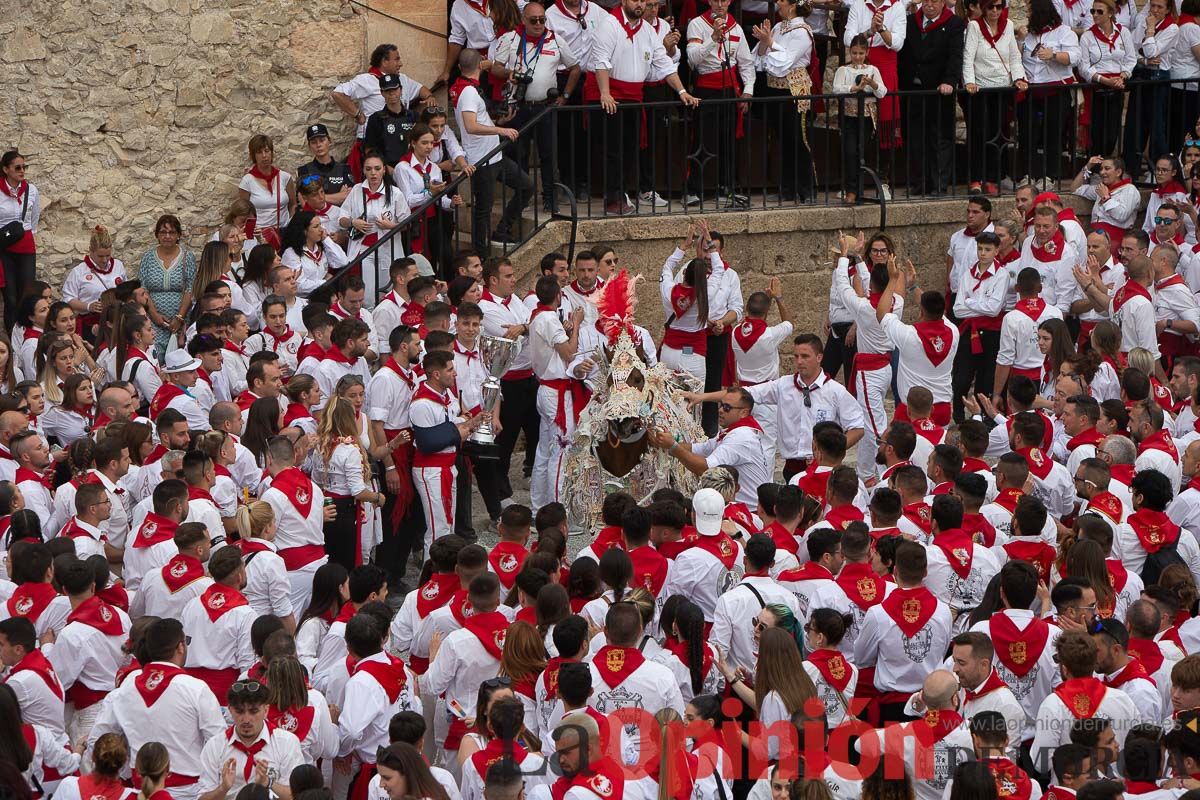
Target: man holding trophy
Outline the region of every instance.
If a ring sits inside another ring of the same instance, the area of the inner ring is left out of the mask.
[[[568,370],[577,353],[580,329],[584,314],[582,306],[572,310],[564,322],[560,317],[561,291],[556,277],[549,275],[539,279],[534,289],[538,302],[531,315],[529,331],[529,349],[533,370],[540,383],[537,395],[537,408],[541,423],[530,488],[530,504],[533,510],[560,499],[565,452],[573,437],[580,413],[587,402],[588,391],[584,383]],[[583,375],[590,371],[593,364],[585,362],[576,367]]]

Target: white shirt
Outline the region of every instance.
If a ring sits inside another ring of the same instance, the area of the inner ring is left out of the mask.
[[[1134,228],[1134,224],[1141,205],[1140,191],[1131,183],[1127,183],[1113,191],[1107,200],[1100,200],[1096,187],[1093,183],[1085,183],[1075,190],[1076,195],[1092,201],[1091,218],[1093,223],[1103,223],[1127,230]]]
[[[540,40],[525,37],[515,30],[506,33],[497,40],[494,60],[513,72],[519,67],[521,71],[532,75],[532,81],[526,88],[526,102],[539,103],[546,101],[549,90],[557,88],[557,74],[561,71],[574,67],[578,62],[569,45],[548,28]]]
[[[834,271],[832,285],[838,295],[838,299],[857,326],[857,352],[869,354],[889,354],[892,347],[889,339],[877,317],[875,308],[868,297],[861,297],[854,291],[850,280],[848,259],[839,259],[837,267]],[[902,315],[904,304],[903,296],[893,293],[893,305],[890,313]],[[866,279],[863,278],[863,270],[861,262],[857,271],[860,281],[869,280],[869,272]],[[864,282],[861,286],[865,292],[869,285]]]
[[[464,0],[455,0],[450,10],[450,22],[449,43],[481,51],[485,51],[495,39],[494,24],[487,11],[474,4],[469,3]]]
[[[269,228],[284,228],[290,220],[288,205],[289,200],[286,188],[292,180],[292,175],[282,170],[277,170],[268,188],[261,180],[248,172],[242,177],[238,188],[247,192],[256,212],[256,230],[260,231]]]
[[[844,44],[848,48],[853,38],[860,34],[868,34],[874,13],[878,10],[883,10],[883,25],[891,34],[890,49],[898,52],[904,45],[907,29],[907,5],[902,2],[883,2],[876,6],[863,0],[855,0],[849,6],[850,10],[844,33]],[[869,36],[869,47],[887,47],[880,35],[877,33]]]
[[[717,600],[726,587],[734,585],[742,575],[744,554],[742,545],[733,539],[735,553],[733,569],[727,569],[720,559],[700,547],[691,547],[679,555],[674,561],[670,577],[669,591],[665,586],[661,594],[665,597],[681,593],[685,594],[702,609],[706,621],[713,621]]]
[[[715,606],[712,629],[709,636],[709,642],[721,648],[727,655],[730,666],[741,666],[752,674],[757,662],[757,649],[754,643],[751,622],[766,605],[783,604],[796,613],[797,606],[794,594],[778,584],[774,579],[766,576],[745,576],[741,582],[719,596]]]
[[[950,607],[944,602],[937,599],[937,605],[929,622],[911,638],[905,636],[882,604],[871,607],[865,614],[855,645],[855,654],[852,660],[859,668],[876,666],[874,685],[882,691],[915,691],[920,688],[927,676],[941,665],[952,634]]]
[[[765,55],[757,55],[757,43],[753,49],[755,68],[766,72],[770,77],[785,78],[791,71],[808,67],[812,57],[814,39],[812,26],[816,21],[811,13],[806,20],[794,20],[777,22],[772,29],[773,44]],[[707,39],[707,44],[711,44],[711,39]]]
[[[145,670],[156,667],[153,662],[127,676],[121,685],[105,699],[89,737],[89,750],[101,735],[108,732],[121,733],[128,739],[132,761],[144,744],[154,741],[162,743],[169,751],[172,773],[179,776],[199,777],[202,769],[201,756],[206,742],[223,735],[227,727],[218,700],[206,683],[185,673],[176,675],[153,704],[148,707],[134,680]],[[169,725],[162,724],[162,720],[171,720]]]
[[[946,403],[952,400],[951,375],[960,336],[957,327],[946,323],[944,328],[948,333],[948,342],[941,337],[931,342],[936,351],[939,345],[946,350],[946,356],[936,365],[925,352],[924,338],[915,326],[905,324],[895,313],[887,313],[882,320],[882,328],[900,354],[896,374],[896,378],[900,396],[907,397],[909,391],[915,386],[928,387],[935,403]]]
[[[643,83],[656,75],[671,75],[674,71],[674,63],[668,55],[662,42],[651,26],[638,21],[633,36],[627,36],[622,21],[628,23],[623,11],[619,11],[621,22],[613,14],[604,14],[597,25],[588,67],[589,71],[607,70],[611,79],[637,84]]]
[[[388,187],[381,183],[379,190],[381,197],[368,199],[365,193],[371,191],[368,183],[364,181],[354,186],[341,206],[341,220],[365,219],[369,224],[365,238],[351,238],[346,256],[352,259],[371,245],[366,242],[373,235],[379,238],[386,232],[375,223],[381,219],[393,222],[401,221],[409,215],[410,210],[403,191],[396,187]],[[394,257],[398,258],[404,256],[399,240],[395,238],[392,245],[395,249]]]
[[[1133,37],[1137,49],[1139,63],[1152,69],[1167,71],[1172,69],[1174,45],[1179,33],[1179,26],[1173,20],[1155,31],[1146,31],[1146,17],[1139,13]],[[1156,64],[1147,63],[1153,59],[1158,59],[1160,63]]]
[[[669,327],[680,331],[695,332],[705,330],[709,320],[698,319],[698,305],[693,302],[683,314],[675,315],[671,301],[672,290],[675,286],[682,283],[682,269],[677,276],[676,271],[682,263],[687,254],[677,247],[664,263],[660,275],[660,294],[665,314],[674,317]],[[715,251],[709,254],[712,270],[707,279],[707,289],[710,319],[714,317],[714,306],[717,300],[725,270],[724,263]]]
[[[997,673],[1008,686],[1016,700],[1020,703],[1025,715],[1022,740],[1030,740],[1036,732],[1034,724],[1042,703],[1050,693],[1062,680],[1057,664],[1054,660],[1055,643],[1062,629],[1050,624],[1047,629],[1047,638],[1037,661],[1024,677],[1019,677],[1009,669],[999,657],[993,659],[993,666]],[[997,612],[1013,622],[1017,629],[1023,631],[1030,625],[1033,619],[1033,612],[1021,609],[1007,609]],[[982,632],[992,637],[991,626],[992,619],[981,621],[972,627],[972,631]]]
[[[229,734],[213,736],[205,745],[200,755],[201,772],[197,790],[201,795],[219,787],[224,764],[231,759],[235,764],[233,784],[226,795],[226,800],[233,800],[244,786],[255,779],[255,766],[251,766],[250,781],[245,780],[245,768],[249,755],[244,751],[234,747],[233,743],[238,737],[232,728]],[[268,763],[268,779],[287,786],[293,768],[305,763],[299,740],[294,734],[281,728],[271,729],[264,723],[259,735],[252,744],[262,741],[266,741],[266,747],[254,755],[255,762],[264,761]]]
[[[777,406],[779,450],[785,459],[806,459],[812,457],[812,427],[816,422],[831,421],[839,423],[845,431],[864,428],[862,409],[845,388],[822,373],[808,387],[809,405],[805,404],[803,392],[797,387],[803,383],[798,375],[783,376],[771,382],[747,388],[756,402]]]
[[[917,800],[942,800],[952,782],[954,764],[970,757],[973,752],[972,738],[966,725],[958,727],[929,747],[917,745],[916,727],[924,724],[922,719],[898,724],[901,730],[890,730],[891,725],[875,731],[873,736],[868,736],[860,741],[859,748],[869,758],[887,758],[893,763],[903,763],[912,781],[913,795]]]
[[[785,321],[772,326],[768,326],[748,350],[744,350],[736,336],[731,337],[731,344],[734,351],[739,382],[743,385],[752,385],[775,380],[779,377],[780,367],[778,350],[781,344],[790,338],[794,331],[793,324]],[[750,324],[748,319],[739,324],[744,325]]]
[[[41,208],[40,203],[40,194],[36,186],[31,183],[26,183],[28,194],[28,201],[26,205],[26,195],[23,191],[18,199],[16,189],[10,185],[12,195],[0,191],[0,227],[14,221],[21,221],[26,231],[37,233]]]
[[[529,348],[532,365],[535,375],[542,380],[553,380],[571,377],[567,370],[568,365],[555,347],[570,340],[557,313],[550,311],[543,311],[533,316],[529,331]]]
[[[334,91],[347,97],[358,104],[359,111],[366,120],[374,113],[384,108],[385,102],[379,88],[379,77],[371,72],[365,72],[357,75],[349,81],[337,85]],[[401,83],[402,100],[406,106],[412,98],[419,95],[421,85],[402,73],[398,73]],[[365,136],[365,122],[356,128],[356,138],[361,139]]]
[[[373,763],[377,749],[388,745],[388,723],[397,712],[412,710],[421,712],[421,704],[414,691],[414,675],[405,667],[405,685],[399,691],[394,702],[390,700],[387,692],[373,674],[357,666],[345,684],[345,691],[338,722],[339,745],[338,752],[343,756],[352,754],[365,763]],[[389,656],[382,651],[360,660],[357,664],[389,662]]]
[[[1125,283],[1126,275],[1124,266],[1110,258],[1101,268],[1101,275],[1110,300]],[[1077,301],[1085,299],[1084,290],[1072,279],[1068,288],[1064,283],[1064,292],[1066,296],[1066,306],[1069,310],[1070,305]],[[1096,322],[1107,318],[1107,316],[1095,310],[1089,305],[1087,310],[1077,316],[1081,321]]]
[[[1050,693],[1042,703],[1037,714],[1036,731],[1032,747],[1034,753],[1047,752],[1069,741],[1072,724],[1077,718],[1057,694]],[[1094,717],[1108,719],[1119,746],[1123,747],[1125,739],[1132,727],[1140,722],[1138,711],[1130,697],[1123,690],[1107,687],[1097,709],[1093,713]]]
[[[289,247],[284,250],[281,257],[282,264],[298,272],[297,281],[297,292],[299,296],[306,297],[330,276],[347,263],[347,255],[331,236],[327,236],[312,249],[304,249],[298,254],[294,248]],[[334,206],[327,210],[322,218],[323,227],[329,220],[329,227],[334,228],[334,233],[339,228],[338,221],[341,216],[341,209]]]
[[[952,567],[943,549],[935,544],[930,544],[926,546],[927,556],[927,573],[924,584],[938,599],[948,604],[956,615],[969,612],[978,606],[991,579],[999,572],[1000,564],[990,550],[979,544],[972,544],[971,566],[966,577],[960,577]]]
[[[831,729],[850,720],[849,708],[855,693],[859,676],[859,669],[845,659],[846,668],[850,670],[850,678],[844,690],[840,690],[826,681],[819,669],[806,659],[803,663],[804,669],[816,689],[817,697],[824,705],[827,723]]]
[[[410,208],[415,208],[432,198],[432,184],[444,182],[443,172],[436,162],[431,158],[422,163],[411,150],[403,156],[394,169],[393,176],[396,185],[404,191],[406,200]],[[448,210],[453,206],[450,196],[443,196],[438,203],[443,210]],[[397,306],[394,301],[389,301],[393,307]],[[399,314],[395,318],[399,324]],[[384,329],[390,331],[391,327]]]
[[[1155,325],[1155,315],[1153,307],[1153,300],[1132,293],[1121,306],[1119,310],[1112,311],[1115,300],[1109,306],[1108,317],[1120,327],[1122,334],[1121,352],[1127,353],[1136,347],[1147,349],[1156,359],[1160,356]],[[1147,289],[1148,293],[1153,297],[1153,290]]]
[[[735,501],[745,503],[751,508],[758,508],[757,487],[772,480],[772,466],[767,464],[765,454],[768,439],[760,428],[748,426],[742,426],[730,431],[723,431],[714,438],[692,444],[692,452],[705,458],[709,468],[725,465],[735,466],[739,475],[739,487]]]
[[[187,654],[186,667],[191,668],[247,670],[257,660],[250,643],[250,629],[257,615],[250,605],[239,606],[228,610],[215,620],[211,620],[200,596],[186,605],[181,616],[182,626],[191,639]],[[226,595],[235,592],[226,586]]]
[[[1111,77],[1115,73],[1129,78],[1136,64],[1137,58],[1130,30],[1116,22],[1114,29],[1114,38],[1111,45],[1098,39],[1092,29],[1085,30],[1080,37],[1081,58],[1079,64],[1080,75],[1085,81],[1094,82],[1101,76]]]
[[[531,310],[513,293],[506,298],[500,298],[485,290],[479,304],[484,316],[482,327],[482,333],[489,336],[504,337],[508,327],[516,325],[527,325],[530,321]],[[532,369],[529,350],[528,340],[525,340],[521,349],[514,359],[510,368],[505,377],[515,377],[523,371]]]
[[[1038,330],[1043,321],[1050,319],[1063,319],[1063,314],[1055,305],[1047,304],[1035,319],[1023,310],[1015,309],[1005,314],[1001,327],[1000,348],[996,363],[1020,369],[1037,369],[1043,365],[1044,357],[1038,349]]]
[[[21,710],[21,717],[24,722],[41,726],[60,734],[65,732],[65,701],[60,695],[63,689],[56,675],[51,674],[51,681],[58,688],[57,693],[39,673],[29,669],[24,669],[18,672],[12,672],[12,667],[4,681],[15,694]]]
[[[555,32],[557,38],[567,46],[570,51],[578,60],[582,69],[592,71],[590,60],[592,45],[597,31],[607,12],[604,8],[590,0],[580,0],[580,10],[577,15],[567,11],[565,6],[554,3],[546,6],[546,26]]]
[[[688,24],[686,49],[689,63],[698,76],[722,72],[728,63],[736,70],[740,79],[741,91],[737,94],[753,94],[755,79],[755,60],[752,56],[741,27],[731,15],[727,15],[724,22],[725,38],[721,43],[713,42],[712,35],[714,28],[704,14],[691,19]],[[731,90],[737,90],[737,85],[730,85]]]
[[[1032,84],[1052,84],[1073,82],[1072,68],[1080,61],[1080,51],[1078,37],[1067,25],[1062,24],[1040,35],[1031,31],[1027,33],[1022,42],[1022,53],[1023,65],[1027,79]],[[1034,53],[1043,45],[1057,53],[1066,52],[1069,56],[1069,63],[1063,66],[1055,59],[1044,62]]]
[[[601,714],[608,715],[622,708],[632,707],[652,716],[666,707],[681,713],[684,705],[680,687],[671,671],[659,663],[648,660],[641,664],[614,687],[610,687],[602,676],[605,666],[599,655],[589,663],[593,690],[587,704]],[[625,765],[634,763],[640,743],[640,729],[631,732],[628,726],[622,726],[621,751]]]
[[[1003,311],[1008,288],[1008,271],[994,263],[984,271],[976,261],[963,275],[954,303],[954,314],[961,319],[976,318],[985,319],[999,317]]]
[[[970,235],[965,227],[956,231],[951,235],[946,255],[951,258],[950,279],[951,292],[958,293],[963,277],[978,260],[978,254],[976,236]],[[990,222],[978,233],[994,232],[994,225]]]
[[[445,693],[446,703],[455,700],[467,709],[472,708],[481,683],[496,676],[499,671],[499,661],[488,652],[472,632],[464,628],[459,628],[445,636],[437,653],[421,681],[422,690],[435,695]]]
[[[104,273],[92,268],[87,261],[79,262],[66,276],[62,290],[63,301],[77,300],[89,305],[100,300],[101,294],[105,291],[114,288],[127,278],[126,268],[119,259],[112,259],[109,271]]]
[[[464,121],[464,113],[473,112],[477,123],[482,126],[491,126],[495,124],[490,115],[485,101],[476,87],[467,85],[461,92],[454,109],[457,126],[462,136],[462,144],[469,163],[477,166],[489,152],[499,145],[499,136],[495,134],[474,134],[469,132]],[[502,158],[502,154],[495,154],[487,164],[497,164]],[[461,4],[461,0],[456,0],[456,6]]]
[[[966,26],[966,33],[963,55],[963,85],[974,83],[983,88],[993,88],[1008,87],[1025,76],[1021,53],[1014,36],[1014,25],[1009,21],[993,48],[984,38],[978,24],[969,22]]]
[[[283,618],[294,613],[298,616],[304,609],[298,611],[293,608],[289,594],[290,584],[286,567],[281,557],[277,554],[275,542],[252,537],[249,542],[267,549],[245,555],[247,584],[243,592],[255,614],[259,616],[268,614]]]
[[[125,656],[122,649],[131,624],[128,615],[119,608],[108,606],[120,620],[123,633],[118,635],[109,635],[80,621],[69,621],[58,634],[53,646],[43,647],[43,651],[50,662],[64,689],[69,691],[76,682],[89,689],[97,691],[109,691],[113,690],[116,672],[124,664]]]

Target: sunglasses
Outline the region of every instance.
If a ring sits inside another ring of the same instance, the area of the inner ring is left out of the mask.
[[[757,618],[754,618],[751,622],[752,629],[761,632],[766,630],[769,626]]]
[[[1101,16],[1106,14],[1106,9],[1091,9],[1090,14],[1094,16],[1101,15]]]
[[[486,689],[490,690],[502,688],[507,688],[512,686],[512,679],[506,676],[499,676],[484,681],[481,685]]]
[[[256,694],[260,692],[266,693],[266,686],[261,682],[254,680],[247,680],[243,681],[238,681],[233,683],[230,688],[230,693],[243,693]]]
[[[745,407],[741,406],[734,406],[730,404],[726,403],[720,403],[718,407],[721,411],[725,412],[729,412],[736,409],[741,409]]]
[[[299,186],[308,186],[321,181],[322,177],[315,174],[310,174],[300,179]]]
[[[527,22],[531,24],[544,24],[547,18],[544,16],[540,16],[536,17],[531,17],[527,19]]]
[[[435,105],[427,106],[425,110],[427,115],[432,116],[438,116],[446,114],[445,109],[440,106]]]
[[[1178,218],[1170,217],[1154,216],[1154,223],[1157,225],[1163,225],[1172,224],[1178,221]]]

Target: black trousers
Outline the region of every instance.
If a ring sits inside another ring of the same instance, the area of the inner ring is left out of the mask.
[[[639,148],[638,169],[638,189],[642,194],[656,190],[656,176],[659,154],[668,155],[672,151],[658,145],[658,137],[666,133],[669,111],[663,108],[646,109],[646,148]],[[675,100],[675,92],[664,84],[646,86],[642,92],[646,103]]]
[[[408,560],[412,552],[421,549],[426,526],[422,505],[416,496],[415,489],[411,489],[413,498],[409,505],[405,514],[395,527],[391,522],[396,497],[387,490],[385,482],[383,490],[387,502],[381,507],[383,537],[376,549],[376,564],[387,572],[389,586],[397,592],[406,575]],[[412,483],[411,469],[401,479]]]
[[[602,148],[604,159],[603,193],[606,204],[622,201],[628,186],[625,176],[625,166],[632,159],[638,159],[640,152],[641,109],[626,103],[619,103],[616,112],[611,115],[601,110],[591,114],[589,120],[589,135],[587,139],[589,148]]]
[[[530,169],[530,151],[534,146],[537,150],[543,202],[548,203],[552,202],[554,195],[554,185],[557,179],[554,139],[554,130],[552,117],[546,116],[528,134],[518,138],[514,146],[517,162],[521,169],[532,177]],[[521,107],[510,124],[515,128],[520,129],[534,116],[542,110],[542,105],[526,105]]]
[[[867,144],[875,129],[869,116],[858,116],[842,113],[839,120],[839,128],[841,135],[842,163],[843,161],[842,187],[844,192],[861,196],[863,185],[863,166]]]
[[[495,229],[498,234],[509,234],[518,225],[521,212],[529,202],[533,194],[533,180],[510,156],[504,156],[499,162],[488,165],[478,165],[471,179],[472,191],[472,246],[480,253],[489,252],[492,229],[491,216],[497,181],[501,182],[511,190],[501,218]]]
[[[20,301],[35,279],[36,254],[19,254],[0,250],[0,261],[3,265],[5,284],[3,291],[5,328],[10,333],[15,322]]]
[[[553,133],[557,147],[556,161],[562,182],[573,190],[581,202],[584,198],[590,183],[590,150],[586,143],[586,132],[584,124],[585,114],[577,110],[562,110],[551,113]],[[582,81],[574,93],[563,105],[567,108],[577,108],[583,104]],[[567,78],[564,72],[558,76],[558,87],[560,92],[565,90]]]
[[[356,519],[358,503],[352,498],[336,498],[331,501],[336,511],[335,519],[324,522],[325,549],[330,561],[340,564],[349,571],[355,568],[356,539],[359,535]]]
[[[497,484],[500,498],[510,498],[513,493],[509,477],[512,454],[518,437],[523,430],[525,434],[525,464],[531,468],[539,438],[540,419],[536,406],[537,380],[531,377],[514,380],[502,380],[501,409],[500,417],[502,429],[497,439],[500,455],[497,465]]]
[[[474,535],[473,514],[472,481],[478,487],[486,509],[490,518],[497,519],[501,511],[501,487],[497,462],[493,461],[476,459],[460,450],[457,461],[457,485],[454,532],[458,534]]]
[[[812,155],[801,134],[801,117],[794,102],[784,101],[765,105],[767,120],[767,130],[774,132],[780,149],[780,168],[779,187],[780,193],[785,200],[798,199],[807,199],[813,195],[814,173]],[[791,97],[791,93],[786,90],[764,86],[758,95],[765,97]],[[807,121],[811,122],[813,112],[809,111]]]
[[[914,97],[904,104],[904,114],[907,130],[905,138],[912,156],[910,183],[927,191],[945,191],[951,180],[952,164],[954,153],[955,102],[953,96],[939,95]]]
[[[1106,157],[1113,153],[1120,137],[1121,129],[1121,120],[1125,96],[1125,92],[1099,89],[1091,92],[1091,118],[1089,124],[1089,152]]]
[[[1073,118],[1070,113],[1071,106],[1070,93],[1058,89],[1043,96],[1037,96],[1037,89],[1031,89],[1017,109],[1018,126],[1021,151],[1018,171],[1023,167],[1032,180],[1044,179],[1057,180],[1061,174],[1062,152],[1067,142],[1074,140],[1069,127]]]
[[[999,184],[1003,174],[1003,153],[1006,142],[1005,129],[1007,112],[1011,102],[1006,94],[988,92],[967,96],[964,107],[968,124],[968,181]]]
[[[953,413],[955,422],[961,422],[965,416],[961,398],[972,390],[977,393],[984,393],[990,396],[993,392],[996,360],[999,351],[1000,337],[999,331],[979,331],[979,337],[982,353],[972,353],[971,335],[963,333],[953,366]]]
[[[692,132],[688,165],[687,192],[698,197],[703,197],[705,185],[716,172],[719,190],[732,192],[736,185],[736,168],[739,153],[736,146],[737,106],[731,103],[708,104],[702,101],[735,97],[737,93],[736,86],[725,89],[708,89],[696,88],[693,92],[702,102],[692,118]]]
[[[1143,172],[1143,151],[1147,152],[1151,163],[1163,154],[1170,152],[1167,130],[1168,114],[1163,114],[1163,109],[1168,107],[1171,89],[1164,85],[1141,85],[1131,87],[1129,102],[1125,123],[1124,158],[1126,166],[1126,174],[1137,180]],[[1169,71],[1136,67],[1132,76],[1133,81],[1163,79],[1169,77]]]
[[[844,340],[853,323],[834,323],[830,334],[825,343],[822,360],[822,369],[828,376],[836,378],[837,372],[842,371],[844,384],[849,385],[852,363],[856,352],[856,347],[848,346]]]
[[[711,335],[707,336],[707,351],[705,359],[705,374],[704,391],[709,392],[724,388],[722,380],[729,348],[730,332],[728,331],[718,336]],[[702,405],[701,421],[704,431],[710,438],[716,436],[718,431],[718,413],[717,402],[707,402]]]

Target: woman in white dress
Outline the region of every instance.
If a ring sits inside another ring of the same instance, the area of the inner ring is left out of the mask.
[[[437,138],[427,124],[417,123],[409,133],[410,150],[395,167],[394,178],[397,185],[404,191],[409,208],[415,208],[428,200],[445,186],[445,177],[440,165],[433,158]],[[420,221],[409,232],[410,251],[426,255],[435,267],[450,257],[449,248],[453,222],[453,209],[463,204],[461,196],[454,194],[442,197],[438,203],[429,207],[422,213]]]
[[[340,226],[351,233],[347,255],[352,260],[376,243],[386,232],[399,225],[409,214],[409,206],[402,191],[395,184],[381,157],[372,153],[364,160],[363,169],[365,180],[353,187],[341,208]],[[375,277],[381,269],[405,255],[399,238],[393,238],[390,247],[382,248],[382,255],[376,254],[372,264],[363,264],[362,271],[368,297],[375,297]]]
[[[83,334],[90,334],[91,327],[99,323],[102,308],[100,299],[103,292],[112,289],[127,279],[126,269],[123,263],[112,256],[113,246],[111,234],[103,225],[97,225],[93,230],[90,238],[88,255],[66,275],[61,296],[79,316]]]
[[[359,432],[358,439],[363,450],[371,459],[381,459],[386,453],[386,443],[373,441],[367,415],[364,411],[366,402],[365,386],[360,375],[348,374],[339,379],[335,387],[335,395],[349,402],[354,411],[355,421]],[[382,519],[378,507],[364,506],[365,518],[363,522],[364,542],[369,542],[372,548],[382,540]],[[374,481],[370,481],[373,488],[379,488]]]
[[[249,140],[248,149],[252,165],[239,183],[239,197],[250,202],[255,209],[255,224],[252,234],[258,241],[270,244],[278,250],[280,241],[280,233],[290,220],[295,207],[295,186],[290,174],[279,169],[274,164],[274,147],[271,138],[258,133]]]
[[[300,210],[283,232],[282,264],[298,271],[298,294],[304,298],[345,265],[348,256],[327,232],[319,215],[310,210]]]
[[[375,543],[373,528],[370,524],[373,515],[384,502],[384,495],[374,488],[368,454],[362,444],[360,427],[351,403],[343,397],[332,397],[322,415],[318,429],[319,447],[325,474],[322,483],[337,512],[334,519],[325,523],[325,547],[330,559],[350,569],[366,562]]]

